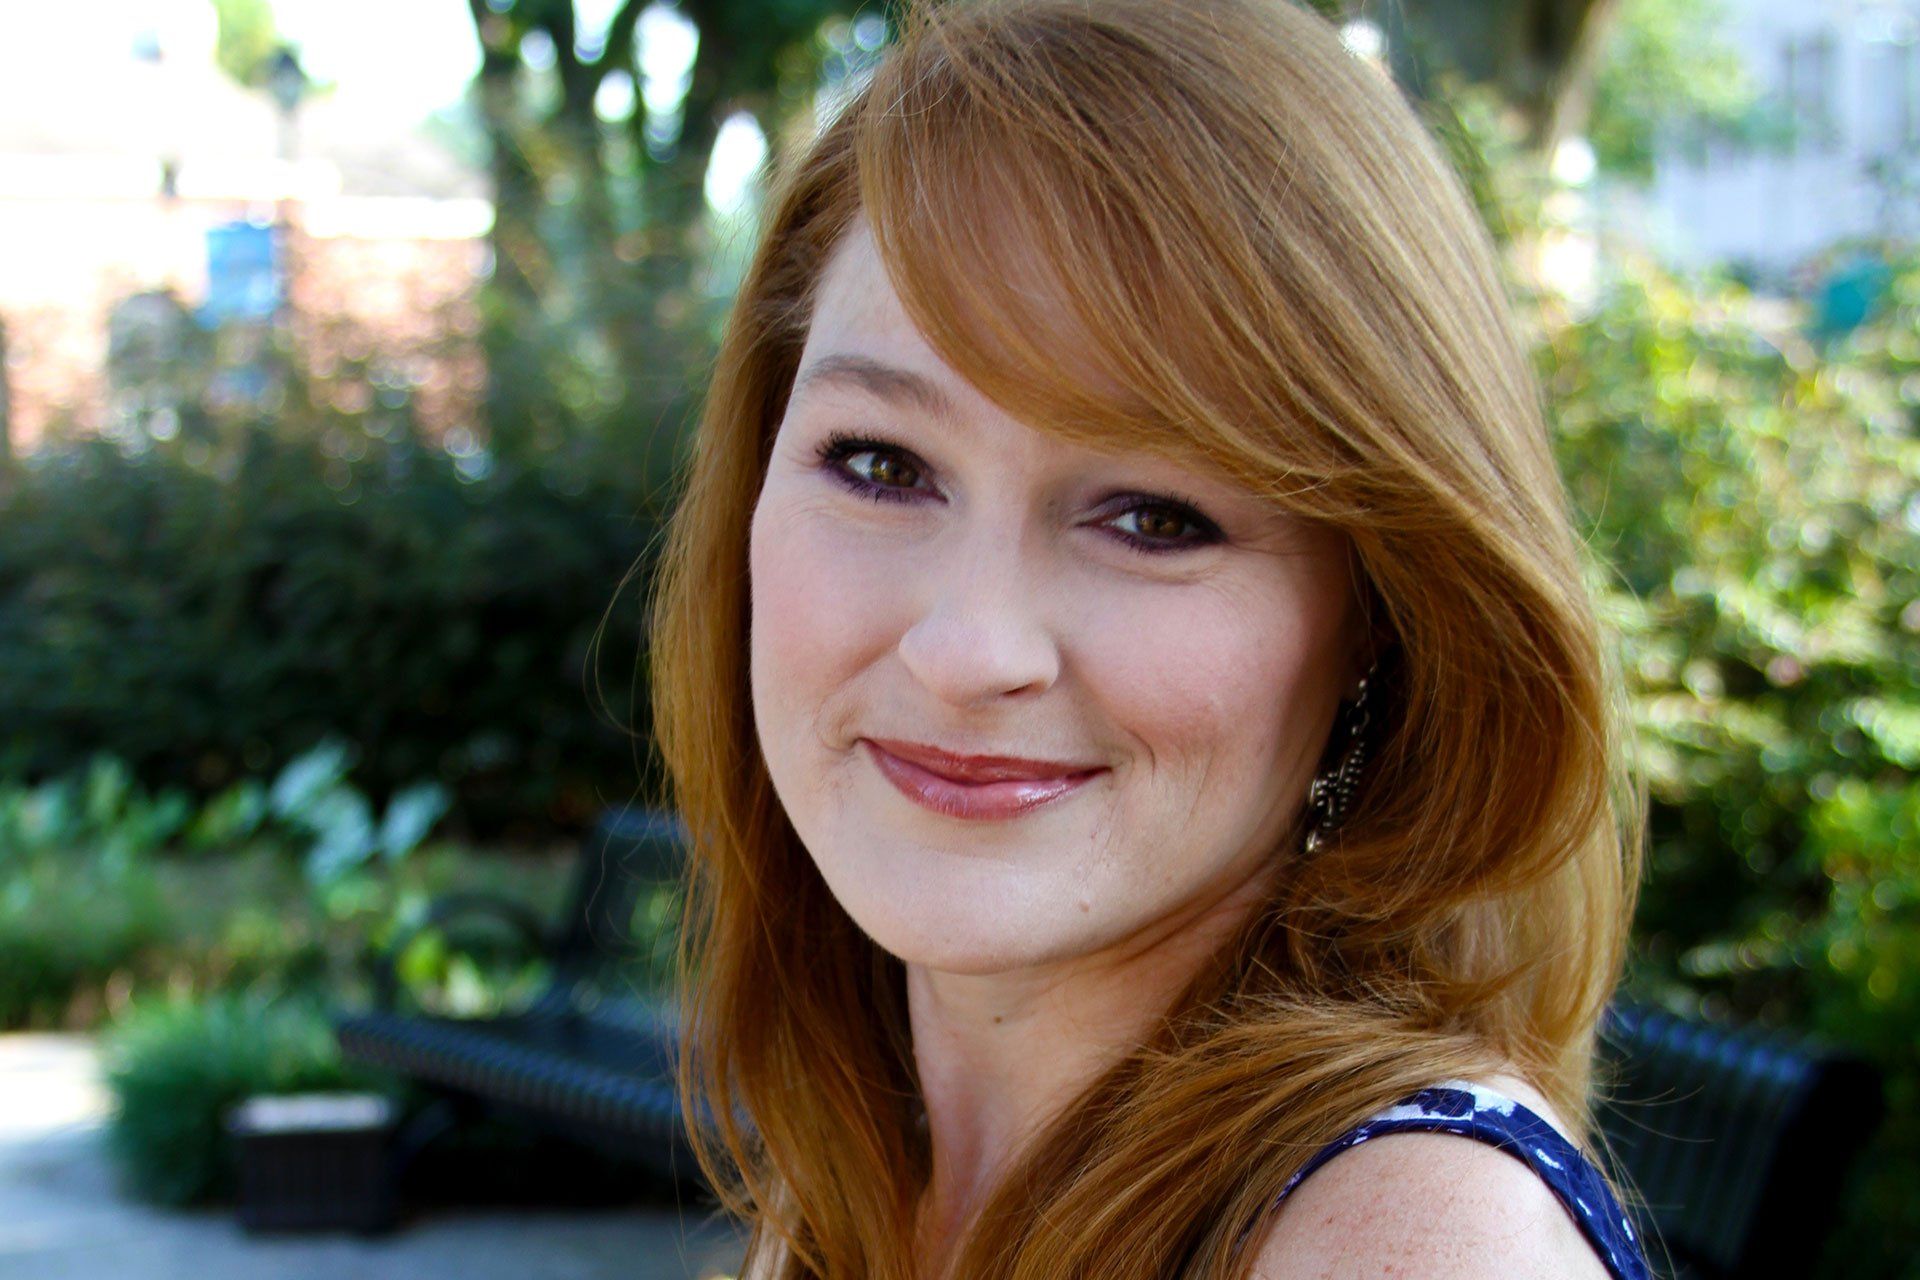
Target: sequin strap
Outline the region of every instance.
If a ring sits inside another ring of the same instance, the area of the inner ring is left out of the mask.
[[[1395,1106],[1382,1111],[1317,1152],[1289,1181],[1275,1200],[1276,1205],[1304,1179],[1342,1151],[1386,1134],[1415,1131],[1453,1133],[1495,1146],[1527,1164],[1565,1204],[1615,1280],[1652,1280],[1635,1227],[1596,1167],[1544,1118],[1504,1094],[1469,1082],[1455,1080],[1422,1089]]]

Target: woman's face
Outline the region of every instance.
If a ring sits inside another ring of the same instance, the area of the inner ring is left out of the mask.
[[[1001,411],[944,364],[906,316],[864,226],[859,222],[826,268],[787,413],[780,425],[751,526],[751,684],[758,739],[780,802],[836,899],[879,945],[902,960],[956,973],[994,973],[1146,945],[1256,886],[1299,812],[1339,701],[1359,674],[1353,593],[1340,536],[1276,512],[1230,482],[1142,452],[1100,452],[1051,438]],[[1042,762],[973,769],[933,752]]]

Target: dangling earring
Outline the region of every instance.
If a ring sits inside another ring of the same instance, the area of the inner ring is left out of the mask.
[[[1371,722],[1368,695],[1379,665],[1376,659],[1358,685],[1356,694],[1351,702],[1344,704],[1337,731],[1345,745],[1336,767],[1316,773],[1309,790],[1307,831],[1301,848],[1310,856],[1319,852],[1332,834],[1344,821],[1370,747],[1367,730]]]

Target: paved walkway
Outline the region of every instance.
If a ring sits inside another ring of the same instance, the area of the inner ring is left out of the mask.
[[[390,1236],[372,1239],[341,1235],[253,1238],[240,1231],[231,1210],[158,1211],[119,1197],[100,1143],[109,1101],[97,1081],[92,1044],[88,1037],[47,1034],[0,1034],[0,1280],[369,1280],[696,1280],[732,1274],[739,1257],[740,1239],[725,1222],[684,1222],[672,1210],[436,1212],[414,1218]]]

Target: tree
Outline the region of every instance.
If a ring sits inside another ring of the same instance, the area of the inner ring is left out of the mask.
[[[584,418],[646,430],[688,412],[693,394],[685,382],[705,362],[716,305],[698,287],[697,272],[706,258],[704,180],[722,121],[734,111],[749,111],[767,127],[808,100],[823,52],[818,36],[823,20],[857,7],[853,0],[689,0],[669,8],[694,26],[698,43],[675,123],[652,118],[640,92],[607,92],[643,82],[641,25],[646,0],[622,0],[604,31],[587,30],[571,0],[468,0],[483,53],[475,100],[490,147],[496,205],[485,343],[490,371],[488,416],[498,448],[547,455],[579,445]]]
[[[1444,115],[1453,78],[1487,89],[1520,118],[1523,145],[1547,155],[1565,137],[1582,132],[1590,137],[1602,168],[1631,177],[1650,177],[1658,129],[1700,127],[1753,139],[1777,127],[1759,107],[1751,77],[1723,30],[1727,14],[1723,0],[1404,0],[1386,7],[1383,23],[1393,75],[1417,98]],[[1369,0],[1310,0],[1315,8],[1335,18],[1365,18],[1372,8]]]
[[[217,16],[215,59],[219,68],[238,84],[252,88],[263,87],[268,64],[284,43],[277,29],[269,0],[211,0]]]
[[[1396,79],[1418,96],[1427,97],[1441,89],[1441,72],[1453,71],[1468,81],[1491,86],[1523,118],[1528,143],[1547,151],[1562,137],[1579,129],[1585,115],[1597,51],[1608,25],[1617,15],[1620,0],[1408,0],[1387,7],[1384,27]]]
[[[711,254],[702,185],[721,123],[731,112],[748,111],[769,134],[809,103],[834,43],[822,33],[860,12],[864,0],[685,0],[667,7],[697,31],[697,48],[675,120],[651,117],[641,93],[645,0],[620,0],[603,30],[589,29],[573,0],[467,0],[484,56],[473,99],[490,154],[497,203],[484,339],[490,378],[486,409],[496,451],[542,454],[568,451],[602,426],[648,430],[685,419],[695,396],[687,382],[706,361],[722,301],[700,287],[698,273]],[[1463,133],[1461,80],[1522,119],[1523,143],[1539,155],[1596,106],[1596,133],[1608,161],[1644,168],[1652,151],[1652,123],[1695,84],[1711,84],[1714,103],[1728,101],[1733,74],[1723,45],[1695,55],[1690,41],[1711,22],[1712,0],[1408,0],[1389,9],[1389,45],[1397,75],[1427,106],[1442,138]],[[1369,0],[1304,0],[1335,21],[1365,14]],[[1612,55],[1596,80],[1595,53]],[[258,0],[220,0],[237,11]]]
[[[1754,80],[1741,54],[1723,34],[1727,11],[1723,0],[1621,0],[1619,15],[1606,34],[1595,71],[1586,130],[1602,170],[1641,180],[1650,178],[1662,135],[1681,129],[1705,129],[1755,139],[1773,126],[1762,107]]]

